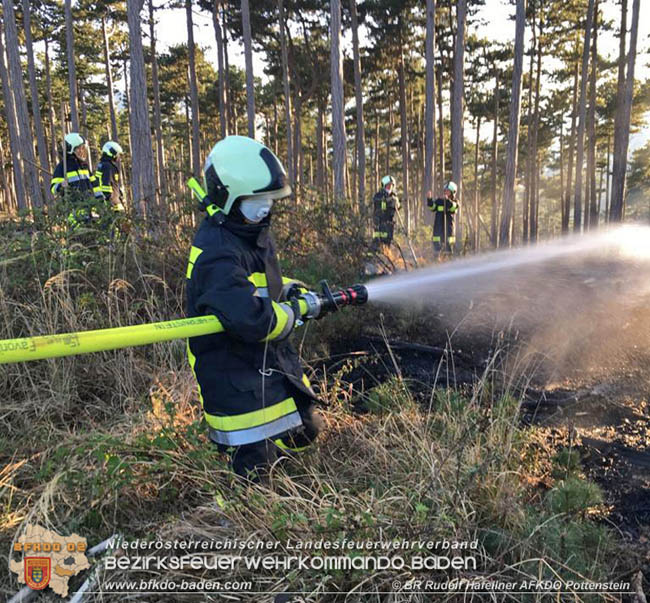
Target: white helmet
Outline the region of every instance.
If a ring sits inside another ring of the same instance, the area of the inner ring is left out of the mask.
[[[280,199],[291,195],[291,188],[286,181],[286,173],[279,159],[267,147],[251,138],[233,135],[225,138],[214,145],[206,160],[204,167],[205,188],[207,192],[206,202],[217,206],[227,215],[236,201],[265,200]]]
[[[123,149],[117,142],[113,141],[107,141],[102,148],[102,154],[104,154],[111,158],[113,158],[122,153],[123,153]]]
[[[392,176],[388,175],[387,175],[382,178],[381,182],[384,187],[388,185],[388,184],[392,184],[395,185],[395,180]]]
[[[76,149],[84,145],[86,142],[85,138],[76,132],[71,132],[66,135],[64,139],[66,144],[66,153],[70,154],[74,153]]]

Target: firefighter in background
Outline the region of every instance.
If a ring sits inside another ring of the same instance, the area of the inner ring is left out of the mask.
[[[94,178],[90,173],[88,162],[88,150],[85,138],[78,133],[72,132],[65,136],[66,155],[58,164],[55,169],[50,188],[53,195],[63,196],[66,187],[83,194],[89,198],[93,198]]]
[[[381,179],[382,187],[373,197],[373,215],[374,223],[373,242],[372,246],[374,250],[378,250],[381,245],[391,246],[394,232],[394,220],[395,214],[401,207],[399,200],[395,192],[395,180],[391,175],[386,175]]]
[[[443,191],[443,196],[434,200],[430,191],[428,192],[427,205],[434,214],[433,237],[434,250],[438,253],[445,252],[451,253],[455,241],[454,218],[459,206],[459,202],[456,198],[458,187],[454,182],[450,181],[445,184]]]
[[[102,155],[95,171],[95,197],[104,201],[110,209],[121,214],[126,210],[123,203],[123,192],[120,184],[119,165],[123,149],[117,142],[109,141],[102,146]]]
[[[311,443],[318,435],[320,418],[314,413],[314,403],[317,399],[301,366],[298,355],[288,339],[295,326],[301,324],[299,307],[288,301],[290,289],[298,286],[296,281],[282,277],[270,231],[271,210],[274,202],[291,194],[283,165],[269,149],[249,137],[228,136],[213,147],[204,166],[206,196],[201,204],[207,214],[196,235],[190,253],[187,271],[187,317],[216,315],[226,330],[222,333],[189,338],[187,351],[190,364],[197,380],[210,440],[230,456],[234,472],[256,481],[280,454],[300,451]]]

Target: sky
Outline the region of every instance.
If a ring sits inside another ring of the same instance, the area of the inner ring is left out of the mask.
[[[485,6],[481,7],[477,15],[477,23],[473,26],[480,37],[504,43],[514,41],[515,26],[513,20],[515,8],[506,0],[486,0]],[[186,43],[187,35],[184,9],[165,9],[158,12],[159,23],[157,30],[160,50],[173,45]],[[638,79],[650,79],[650,0],[641,0],[637,65],[635,74]],[[206,52],[207,59],[216,66],[217,60],[215,38],[211,15],[194,9],[195,40]],[[599,38],[599,52],[611,59],[618,57],[618,39],[615,35],[616,31],[602,32]],[[618,29],[620,10],[615,0],[601,0],[600,5],[605,18],[614,22],[614,30]],[[229,43],[229,58],[232,64],[244,67],[243,46],[233,43]],[[631,151],[643,145],[650,139],[650,133],[647,129],[631,137]],[[253,68],[255,75],[264,78],[263,73],[265,56],[255,52]],[[343,43],[343,50],[349,57],[352,51],[350,33],[346,32]],[[491,126],[486,125],[485,133],[481,131],[482,138],[491,136]],[[361,46],[368,44],[365,32],[360,31]],[[527,43],[531,32],[527,27]],[[254,11],[254,0],[250,5]],[[627,18],[631,19],[631,11]]]

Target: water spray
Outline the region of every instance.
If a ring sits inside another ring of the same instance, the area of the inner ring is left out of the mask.
[[[16,363],[50,358],[63,357],[151,344],[184,338],[224,332],[224,327],[216,316],[200,316],[184,319],[122,327],[4,340],[0,340],[0,364]],[[295,296],[291,301],[298,306],[301,316],[306,319],[320,318],[349,305],[360,305],[366,303],[368,296],[365,286],[358,285],[338,290],[331,290],[325,281],[321,281],[322,292],[307,292]]]

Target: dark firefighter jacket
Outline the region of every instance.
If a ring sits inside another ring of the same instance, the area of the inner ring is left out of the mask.
[[[458,202],[454,200],[443,198],[438,198],[434,200],[430,198],[427,201],[427,205],[434,214],[433,239],[434,243],[445,243],[452,244],[455,242],[454,229],[454,222],[455,214],[458,208]]]
[[[122,203],[122,193],[119,181],[119,168],[108,155],[103,154],[96,168],[95,175],[95,197],[102,199],[110,205],[115,211],[124,211],[124,207]]]
[[[74,154],[67,154],[66,158],[67,180],[70,188],[78,191],[90,193],[89,197],[93,195],[94,181],[94,176],[91,176],[88,164],[82,161]],[[51,182],[51,191],[54,195],[63,193],[62,183],[66,180],[66,174],[64,174],[64,164],[61,160],[56,167]]]
[[[290,306],[273,301],[280,299],[282,286],[291,280],[282,278],[268,224],[250,225],[237,222],[218,212],[203,221],[194,239],[187,270],[187,317],[215,314],[226,328],[224,333],[188,338],[188,357],[199,386],[199,393],[212,440],[222,445],[238,446],[278,437],[303,425],[296,404],[296,398],[316,398],[301,367],[298,356],[286,337],[293,327],[293,315]]]
[[[400,209],[400,203],[396,194],[392,191],[389,193],[385,188],[381,188],[374,196],[373,201],[374,230],[373,237],[383,240],[388,238],[392,239],[393,226],[393,222],[396,211]]]

